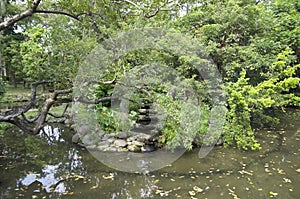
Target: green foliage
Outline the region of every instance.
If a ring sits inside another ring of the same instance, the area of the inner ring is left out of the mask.
[[[229,109],[227,113],[227,121],[225,125],[223,137],[228,145],[236,143],[238,147],[246,149],[250,148],[255,149],[259,148],[259,144],[255,141],[255,134],[253,130],[253,125],[263,125],[279,121],[271,115],[268,115],[272,109],[283,109],[287,106],[299,107],[299,34],[299,2],[295,0],[289,2],[278,0],[270,2],[261,2],[255,5],[252,1],[233,0],[228,1],[207,1],[203,4],[194,8],[191,13],[174,23],[177,27],[198,37],[220,70],[224,81],[227,94],[227,104]]]
[[[250,88],[253,88],[249,84],[245,76],[247,72],[243,71],[240,77],[237,82],[233,83],[233,82],[227,83],[226,87],[228,95],[227,99],[229,110],[227,113],[227,122],[225,123],[224,132],[225,144],[231,144],[236,143],[238,147],[245,149],[249,147],[252,149],[256,149],[260,146],[255,140],[254,133],[251,127],[249,100],[250,94]]]
[[[208,119],[210,114],[208,106],[201,106],[201,107],[193,105],[192,104],[180,101],[175,101],[169,96],[159,94],[156,96],[157,108],[164,111],[167,115],[166,122],[162,130],[162,136],[159,143],[165,144],[171,149],[173,149],[180,146],[190,150],[192,147],[193,141],[197,138],[199,138],[206,134],[208,127]]]
[[[0,35],[0,41],[1,47],[0,51],[1,55],[1,62],[2,68],[6,69],[7,76],[10,78],[6,78],[11,84],[15,84],[17,81],[21,81],[24,76],[21,71],[23,66],[21,62],[20,47],[21,42],[25,39],[21,33],[8,32],[7,35]]]
[[[278,122],[278,118],[273,118],[265,114],[265,110],[270,108],[279,109],[288,106],[292,106],[299,107],[300,103],[300,99],[299,94],[293,93],[292,92],[299,84],[300,78],[295,76],[297,70],[300,66],[299,64],[291,66],[289,56],[294,53],[288,49],[278,55],[277,61],[276,61],[271,65],[271,69],[268,74],[269,78],[255,86],[249,85],[249,78],[246,77],[246,71],[244,70],[241,72],[237,82],[230,82],[226,84],[226,88],[228,95],[228,102],[229,110],[227,116],[227,122],[225,128],[225,141],[230,144],[235,142],[238,147],[246,149],[248,148],[256,149],[260,146],[255,140],[255,135],[251,126],[251,121],[261,121],[259,123]],[[260,117],[258,118],[251,118],[252,117]]]
[[[193,35],[204,48],[205,52],[197,52],[204,56],[208,55],[217,66],[222,76],[227,94],[227,102],[228,110],[223,135],[226,145],[235,144],[242,149],[257,149],[261,146],[256,142],[253,125],[263,125],[279,121],[268,113],[276,109],[283,109],[288,106],[300,107],[299,82],[300,39],[299,0],[285,0],[263,1],[257,3],[253,1],[239,0],[217,1],[213,0],[199,2],[192,0],[186,0],[175,3],[162,1],[125,1],[119,4],[114,1],[59,0],[43,2],[38,9],[59,10],[72,14],[85,13],[79,16],[80,22],[63,15],[36,15],[32,18],[18,22],[20,28],[16,32],[16,26],[8,28],[0,35],[2,67],[8,73],[6,78],[11,82],[25,80],[33,81],[44,80],[52,81],[58,89],[71,87],[79,66],[91,51],[102,41],[120,32],[140,27],[164,27]],[[161,143],[173,148],[180,145],[190,149],[193,139],[204,135],[208,130],[208,122],[213,105],[207,85],[217,78],[217,74],[212,74],[208,77],[202,77],[192,65],[196,64],[209,68],[208,63],[191,56],[162,50],[165,46],[176,45],[180,40],[174,36],[174,40],[157,43],[162,49],[140,49],[124,53],[103,71],[99,80],[103,82],[115,79],[118,83],[125,77],[129,79],[126,83],[131,83],[144,72],[133,69],[146,66],[151,69],[149,63],[154,63],[158,66],[167,66],[180,74],[187,81],[175,80],[182,83],[175,85],[179,88],[177,98],[169,94],[172,89],[172,82],[156,84],[175,74],[157,70],[149,71],[150,77],[145,73],[146,78],[135,82],[136,90],[125,90],[131,94],[129,104],[129,125],[133,125],[137,118],[137,109],[148,103],[154,104],[167,116],[165,125],[161,133]],[[119,124],[117,113],[110,108],[111,102],[106,102],[96,106],[96,112],[101,128],[108,133],[129,128],[128,124]],[[117,84],[99,84],[92,89],[90,99],[98,99],[112,95]],[[26,9],[27,4],[17,4],[12,1],[5,1],[5,10],[1,11],[2,20]],[[186,90],[193,90],[195,102],[189,103],[179,99]],[[4,81],[0,80],[0,98],[5,91]],[[184,6],[193,7],[188,14],[182,16]],[[174,47],[174,51],[179,52],[186,50]],[[164,75],[154,76],[154,72],[160,72]],[[27,140],[29,146],[36,141]],[[132,73],[132,77],[123,75]]]
[[[49,79],[49,74],[47,69],[48,69],[50,64],[48,58],[48,54],[47,52],[45,43],[47,42],[47,29],[46,29],[41,26],[37,26],[39,27],[32,28],[26,35],[29,39],[23,43],[22,42],[21,48],[22,62],[24,66],[25,66],[23,70],[27,76],[28,76],[30,81],[34,81],[35,80],[37,81]]]
[[[100,124],[101,129],[107,133],[112,133],[120,130],[119,124],[117,120],[116,119],[116,115],[112,110],[112,109],[105,106],[104,106],[100,103],[101,104],[97,105],[97,119],[99,122],[99,126]]]

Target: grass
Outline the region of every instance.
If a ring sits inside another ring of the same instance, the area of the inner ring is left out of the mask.
[[[18,87],[16,88],[12,85],[7,85],[6,90],[6,91],[5,95],[30,95],[31,93],[31,88],[24,88],[23,85],[18,85]],[[42,92],[42,88],[40,85],[37,90],[37,94],[41,94]],[[49,92],[45,92],[43,93],[47,93]]]
[[[25,95],[30,94],[31,94],[31,89],[27,88],[23,88],[23,86],[19,86],[16,88],[11,85],[9,85],[6,87],[6,91],[5,95],[20,95],[20,94],[22,95],[27,94]]]
[[[66,104],[62,104],[64,105],[54,106],[52,106],[49,112],[58,116],[60,116],[63,112],[65,108]],[[39,111],[38,109],[32,109],[28,111],[25,115],[28,117],[33,117],[38,116],[36,115],[40,112]],[[67,111],[67,115],[70,111],[70,106]]]
[[[23,85],[18,85],[18,87],[16,88],[12,85],[7,85],[5,95],[0,100],[1,104],[0,109],[2,108],[6,109],[7,107],[18,106],[22,106],[22,105],[27,103],[27,101],[21,102],[24,100],[29,100],[31,95],[31,89],[29,88],[24,88]],[[62,106],[53,106],[51,109],[51,113],[58,115],[60,116],[64,109],[64,105],[60,105]],[[40,111],[37,109],[32,109],[27,113],[25,114],[28,116],[34,116]],[[42,94],[49,94],[48,89],[46,92],[42,93],[42,88],[40,85],[37,90],[37,96],[41,95]]]
[[[7,85],[6,87],[6,91],[4,95],[1,99],[1,102],[4,103],[8,103],[8,104],[16,102],[21,102],[29,100],[31,96],[31,88],[24,88],[23,85],[18,85],[18,87],[16,88],[12,85]],[[48,90],[45,91],[47,92],[42,92],[42,88],[40,85],[37,89],[37,97],[41,95],[42,94],[49,94]]]

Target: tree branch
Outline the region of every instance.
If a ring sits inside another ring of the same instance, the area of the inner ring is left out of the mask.
[[[13,110],[8,111],[3,114],[5,115],[0,115],[0,121],[8,121],[21,115],[24,114],[30,110],[36,103],[36,94],[37,86],[43,84],[47,83],[47,81],[39,81],[41,82],[32,83],[31,86],[31,92],[32,92],[30,101],[26,106],[21,109],[20,108]]]
[[[42,129],[43,125],[45,122],[50,109],[51,108],[53,104],[54,104],[61,100],[57,98],[60,95],[64,94],[68,94],[72,92],[72,89],[69,89],[65,90],[59,90],[54,92],[52,96],[45,101],[42,108],[40,116],[37,121],[35,126],[33,130],[36,134],[37,133]],[[72,100],[71,98],[70,98],[65,98],[71,100],[62,101],[66,103],[73,101]]]
[[[74,19],[78,21],[80,21],[79,16],[80,15],[72,15],[72,14],[61,11],[57,11],[43,10],[37,10],[33,13],[49,14],[53,14],[64,15]]]
[[[129,0],[124,0],[122,1],[130,4],[134,6],[139,9],[140,9],[140,6],[139,6],[135,3]]]
[[[76,101],[86,104],[98,104],[102,102],[109,101],[113,99],[113,97],[104,97],[100,99],[91,100],[84,98],[80,97],[82,98],[77,99]]]
[[[64,15],[74,19],[78,21],[80,21],[80,20],[79,16],[87,13],[81,13],[77,15],[72,15],[72,14],[61,11],[42,10],[39,10],[37,9],[40,4],[42,0],[34,0],[31,6],[26,10],[13,16],[10,18],[0,23],[0,31],[1,31],[14,24],[19,21],[31,16],[36,13],[45,14],[51,14]]]
[[[21,20],[30,16],[34,13],[41,2],[41,0],[34,0],[31,6],[31,7],[24,11],[13,16],[9,19],[0,23],[0,31],[1,31],[12,25]]]
[[[104,97],[100,99],[91,100],[83,97],[79,97],[79,98],[75,100],[72,96],[67,96],[73,92],[73,89],[60,90],[56,90],[49,98],[44,101],[42,108],[39,114],[33,119],[28,119],[25,114],[27,112],[36,105],[37,93],[37,87],[42,84],[50,83],[46,81],[39,81],[41,82],[32,83],[31,88],[32,92],[30,101],[23,108],[19,108],[14,110],[7,111],[2,115],[0,115],[0,122],[5,122],[13,124],[25,132],[32,134],[36,134],[40,132],[43,128],[45,123],[47,123],[47,115],[51,116],[55,118],[67,118],[66,111],[68,107],[68,103],[75,101],[87,104],[98,104],[105,101],[109,101],[113,99],[113,97]],[[58,116],[51,113],[50,112],[51,107],[55,104],[63,104],[66,103],[67,105],[64,110],[61,116]],[[112,84],[116,78],[112,80],[107,82],[101,82],[104,84]],[[62,95],[64,97],[58,97]]]

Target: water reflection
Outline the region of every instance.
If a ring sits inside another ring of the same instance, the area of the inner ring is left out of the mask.
[[[41,138],[46,140],[46,145],[41,145],[40,151],[48,155],[39,156],[38,152],[32,154],[26,146],[24,141],[28,136],[10,130],[6,131],[1,143],[0,172],[0,198],[53,198],[92,199],[96,198],[107,199],[176,198],[261,198],[298,198],[300,192],[298,188],[300,184],[300,121],[295,121],[292,126],[285,126],[277,130],[261,130],[257,136],[264,149],[255,152],[238,150],[233,148],[226,149],[217,147],[204,159],[198,159],[198,149],[186,153],[177,161],[167,167],[157,171],[151,172],[145,175],[119,172],[102,164],[85,150],[71,143],[71,136],[68,130],[61,130],[58,126],[49,128],[49,131],[45,130],[48,135],[40,134]],[[147,162],[140,161],[138,166],[147,167]],[[47,164],[39,164],[39,157],[46,157],[42,160]],[[52,138],[50,143],[47,135]]]
[[[18,181],[17,187],[19,187],[19,184],[26,186],[30,186],[32,184],[36,182],[40,183],[45,190],[45,191],[49,193],[53,191],[53,188],[62,178],[60,177],[56,178],[55,175],[57,171],[61,164],[56,164],[58,165],[46,165],[42,170],[42,174],[39,174],[31,173],[27,175],[23,178],[19,180]],[[57,191],[62,193],[66,191],[65,187],[64,186],[62,190],[61,188],[57,190],[55,189],[54,191]],[[35,192],[40,192],[40,190],[35,190]]]
[[[39,136],[42,137],[46,138],[48,140],[48,144],[54,144],[56,142],[65,142],[65,140],[61,137],[61,133],[62,134],[64,130],[58,127],[47,125],[40,131]]]
[[[73,172],[80,173],[84,173],[83,168],[82,158],[78,154],[78,150],[74,149],[68,150],[68,162],[63,163],[59,163],[55,165],[47,165],[43,167],[39,173],[35,172],[28,172],[23,178],[17,179],[16,187],[20,187],[24,186],[28,187],[35,183],[39,185],[39,189],[32,190],[35,193],[41,192],[42,190],[48,193],[56,192],[59,193],[65,193],[67,190],[67,188],[63,182],[71,178],[80,177]]]

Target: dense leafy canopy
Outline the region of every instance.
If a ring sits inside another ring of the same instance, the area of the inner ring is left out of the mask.
[[[81,63],[98,44],[120,32],[143,27],[161,27],[190,35],[202,45],[217,67],[221,74],[227,96],[227,105],[228,110],[222,138],[228,145],[234,144],[243,149],[256,149],[260,147],[255,138],[254,125],[270,124],[276,121],[268,112],[275,109],[282,110],[286,107],[300,107],[299,86],[300,62],[300,4],[298,0],[249,1],[245,0],[231,0],[217,1],[213,0],[193,1],[189,0],[177,1],[134,1],[122,0],[118,1],[86,0],[59,0],[57,1],[44,1],[39,4],[33,16],[24,19],[3,30],[0,35],[0,53],[1,57],[0,68],[0,74],[3,79],[15,85],[21,81],[32,81],[45,80],[52,82],[56,89],[72,87],[73,80]],[[166,51],[154,49],[144,49],[129,52],[113,62],[103,74],[106,74],[103,81],[108,81],[114,78],[118,81],[127,72],[137,66],[153,62],[168,65],[183,75],[193,86],[200,104],[202,116],[198,118],[200,122],[195,134],[191,131],[192,137],[201,137],[207,132],[210,110],[212,105],[206,89],[206,83],[192,66],[193,58],[174,54]],[[180,128],[180,119],[179,108],[182,102],[171,99],[164,87],[157,85],[146,88],[151,92],[153,100],[158,102],[170,115],[161,133],[161,143],[172,145],[183,144],[187,148],[191,148],[191,142],[181,143],[178,131],[186,131]],[[110,133],[120,129],[108,102],[97,105],[99,122],[103,129]],[[33,1],[5,1],[1,0],[1,20],[5,21],[16,14],[26,10],[31,6]],[[111,95],[115,85],[99,84],[95,89],[95,99]],[[139,93],[135,97],[136,104],[131,104],[130,113],[131,120],[137,117],[137,110],[144,103],[143,94]],[[0,79],[0,95],[4,92],[2,83]]]

